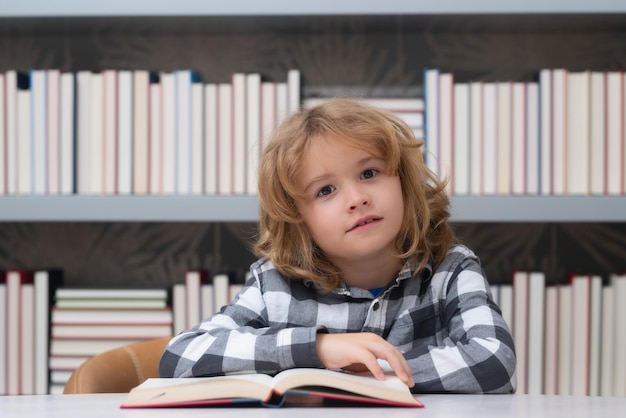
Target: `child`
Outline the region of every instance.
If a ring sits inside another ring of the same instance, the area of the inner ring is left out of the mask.
[[[234,300],[215,315],[172,339],[161,358],[160,371],[162,377],[188,377],[250,372],[273,374],[294,367],[331,368],[370,372],[382,380],[384,362],[416,393],[433,392],[479,393],[511,393],[515,391],[515,351],[509,329],[493,301],[477,257],[468,248],[457,244],[449,222],[449,201],[443,184],[424,166],[421,141],[416,140],[408,126],[392,114],[345,99],[338,99],[291,116],[277,129],[260,162],[258,192],[260,204],[259,236],[254,248],[260,259],[251,265],[252,277]]]

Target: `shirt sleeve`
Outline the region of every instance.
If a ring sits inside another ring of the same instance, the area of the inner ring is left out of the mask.
[[[190,329],[182,332],[169,342],[161,358],[159,365],[159,373],[161,377],[192,377],[222,375],[231,373],[254,372],[273,374],[281,370],[297,367],[322,367],[315,350],[315,340],[318,330],[314,327],[289,328],[275,323],[270,324],[267,317],[267,311],[258,280],[252,277],[231,303],[227,305],[218,313]],[[292,297],[286,293],[285,297]]]
[[[443,297],[440,310],[442,333],[437,346],[430,346],[428,350],[416,349],[408,351],[405,355],[414,373],[415,386],[413,392],[494,393],[513,393],[516,388],[515,366],[516,362],[514,343],[509,329],[497,305],[493,302],[487,281],[477,260],[466,258],[456,265],[443,281]]]

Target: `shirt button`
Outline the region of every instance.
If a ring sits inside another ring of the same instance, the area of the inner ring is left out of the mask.
[[[374,311],[377,311],[379,309],[380,305],[380,304],[377,300],[373,305],[373,307],[372,307]]]

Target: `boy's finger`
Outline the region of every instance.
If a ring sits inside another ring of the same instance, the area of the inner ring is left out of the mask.
[[[403,355],[399,351],[395,350],[384,359],[389,365],[398,378],[410,387],[414,386],[414,383],[411,370]]]

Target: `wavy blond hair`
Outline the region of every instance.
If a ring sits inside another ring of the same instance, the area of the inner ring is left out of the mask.
[[[280,273],[287,277],[313,280],[321,290],[334,290],[340,282],[340,273],[314,242],[296,207],[296,202],[304,197],[295,184],[303,154],[307,152],[310,139],[321,136],[333,136],[385,160],[391,174],[400,176],[404,205],[403,223],[395,242],[398,258],[416,263],[418,272],[432,258],[435,268],[443,259],[449,247],[456,240],[449,222],[449,201],[445,188],[445,182],[439,180],[423,163],[423,140],[417,140],[408,125],[392,113],[348,99],[334,99],[314,108],[303,110],[287,118],[277,129],[268,143],[260,160],[258,180],[258,192],[260,207],[260,220],[258,237],[253,249],[256,256],[269,258]]]

